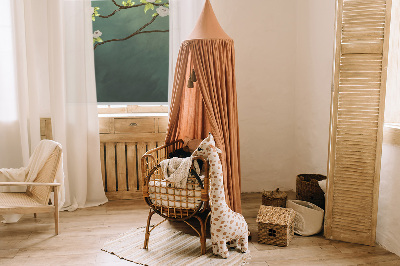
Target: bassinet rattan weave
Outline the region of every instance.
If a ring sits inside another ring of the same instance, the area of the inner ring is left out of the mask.
[[[165,159],[168,159],[170,153],[183,147],[183,140],[178,140],[169,144],[156,148],[145,153],[142,158],[141,163],[143,187],[142,188],[144,200],[150,206],[150,210],[147,222],[146,232],[144,244],[144,248],[148,248],[149,237],[152,230],[161,223],[150,229],[150,223],[152,215],[156,213],[165,218],[163,221],[167,220],[176,221],[183,221],[195,230],[200,235],[201,249],[202,254],[205,254],[206,228],[207,219],[210,217],[209,206],[209,198],[208,189],[209,185],[208,162],[202,157],[193,157],[192,160],[201,160],[203,177],[198,176],[192,168],[187,180],[186,187],[177,187],[172,183],[165,180],[161,171],[160,162]],[[201,230],[200,232],[192,225],[187,221],[191,218],[195,218],[200,222]]]

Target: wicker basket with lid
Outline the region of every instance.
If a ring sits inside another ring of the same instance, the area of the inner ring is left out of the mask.
[[[262,195],[262,205],[280,207],[285,208],[286,206],[287,196],[288,198],[287,193],[284,192],[279,190],[279,188],[275,189],[277,190],[271,191],[264,191]]]

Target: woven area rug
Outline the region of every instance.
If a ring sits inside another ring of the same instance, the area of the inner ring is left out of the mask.
[[[105,243],[102,250],[117,256],[122,259],[144,265],[185,265],[244,265],[249,258],[249,253],[244,254],[235,250],[230,250],[230,257],[227,259],[212,255],[211,240],[207,238],[207,251],[205,255],[201,255],[199,237],[189,235],[179,231],[161,227],[157,227],[150,234],[149,246],[148,250],[143,249],[143,245],[145,232],[145,228],[134,229],[122,234],[115,239]]]

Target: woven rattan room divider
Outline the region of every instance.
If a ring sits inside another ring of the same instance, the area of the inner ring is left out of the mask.
[[[328,171],[328,184],[325,226],[325,236],[330,239],[338,240],[369,245],[375,245],[379,184],[380,164],[387,69],[388,42],[391,6],[391,0],[338,0],[336,10],[336,35],[334,72],[332,92],[330,136]]]

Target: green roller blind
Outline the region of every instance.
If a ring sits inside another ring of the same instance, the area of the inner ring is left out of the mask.
[[[168,1],[164,0],[149,1],[141,0],[132,1],[112,0],[97,1],[91,1],[95,11],[92,17],[94,34],[93,38],[97,93],[97,102],[102,103],[166,103],[168,99],[169,36]],[[120,40],[130,36],[136,32],[137,34],[125,40]]]

